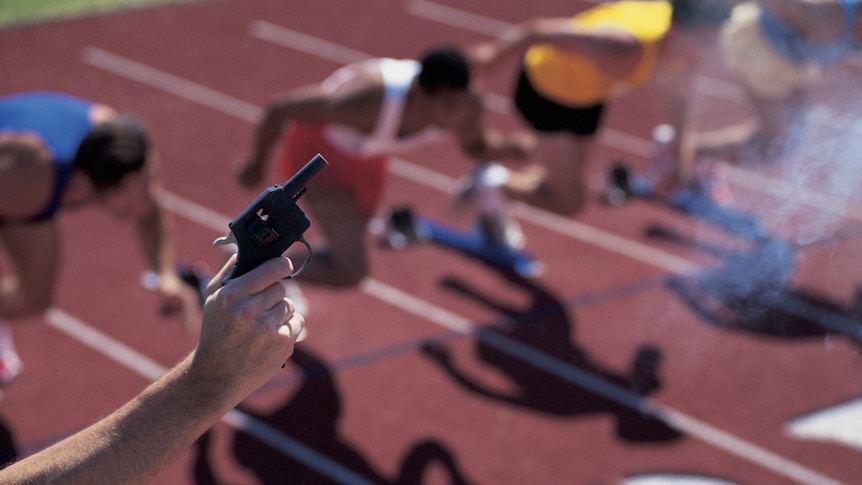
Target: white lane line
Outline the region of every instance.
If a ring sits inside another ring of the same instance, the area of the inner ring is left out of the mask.
[[[555,231],[577,240],[588,243],[595,241],[601,241],[600,247],[605,250],[619,254],[625,255],[634,260],[680,275],[692,274],[700,268],[698,264],[689,260],[627,238],[610,233],[573,219],[542,210],[524,203],[515,203],[513,212],[523,219],[549,230]]]
[[[360,61],[372,57],[368,54],[358,51],[318,38],[264,21],[259,20],[252,22],[250,29],[251,35],[259,39],[308,54],[312,56],[332,61],[337,64],[348,64]]]
[[[365,278],[359,286],[362,291],[390,305],[407,311],[412,314],[420,316],[424,319],[443,327],[462,334],[469,334],[475,332],[475,327],[470,320],[401,290],[371,278]]]
[[[293,439],[262,421],[234,408],[221,419],[236,429],[244,431],[320,473],[342,484],[351,484],[374,485],[341,464]],[[52,308],[45,312],[46,322],[52,327],[93,350],[104,355],[149,381],[154,381],[164,374],[168,369],[135,350],[105,334],[70,314],[58,308]]]
[[[148,381],[157,380],[167,369],[145,355],[105,334],[62,310],[57,308],[51,308],[46,311],[44,316],[48,325],[66,334],[80,343],[95,350],[125,367],[133,371]]]
[[[709,477],[697,475],[690,475],[665,473],[660,474],[640,475],[627,477],[623,479],[620,485],[742,485],[738,483],[713,477]]]
[[[482,15],[472,13],[459,9],[432,2],[413,0],[407,0],[406,9],[410,14],[447,25],[491,36],[496,36],[512,26],[512,24]]]
[[[163,190],[159,197],[161,205],[170,211],[177,213],[182,213],[184,217],[206,227],[210,228],[225,235],[230,231],[228,224],[233,220],[229,217],[202,205],[177,195],[167,190]]]
[[[557,375],[626,405],[653,415],[679,430],[713,445],[731,454],[750,461],[799,483],[817,485],[837,485],[841,483],[794,462],[718,429],[685,414],[668,407],[643,399],[639,396],[605,382],[598,378],[566,363],[557,360],[520,343],[489,332],[478,333],[482,338],[491,340],[490,344],[537,367]],[[371,284],[363,284],[363,289],[376,297],[375,288],[386,288],[388,295],[399,290],[374,280]],[[398,303],[401,299],[388,296],[381,296],[384,301]],[[424,312],[428,308],[424,303],[418,316],[425,318]],[[174,194],[175,202],[183,199]],[[224,230],[221,226],[213,230],[220,232]],[[457,325],[463,327],[465,321],[461,320]],[[417,301],[414,297],[404,301]],[[595,229],[602,235],[608,234]]]
[[[327,476],[335,482],[347,485],[375,485],[374,482],[369,481],[338,462],[333,460],[254,417],[235,409],[224,416],[223,421],[237,429],[243,430],[275,449],[313,469],[323,476]]]
[[[250,122],[257,122],[260,108],[211,89],[95,47],[90,47],[84,50],[84,62],[117,75],[164,91],[181,98],[201,104],[214,110]],[[516,208],[517,212],[550,230],[657,268],[673,273],[687,274],[699,267],[696,263],[582,223],[570,218],[561,217],[520,204]],[[420,184],[448,193],[452,185],[445,188],[440,184],[454,180],[419,165],[400,159],[389,165],[391,172]]]
[[[140,83],[162,90],[181,98],[186,99],[243,120],[254,123],[258,121],[262,113],[262,108],[223,94],[203,86],[165,72],[94,47],[86,47],[83,52],[83,59],[86,63],[125,78],[135,80]]]

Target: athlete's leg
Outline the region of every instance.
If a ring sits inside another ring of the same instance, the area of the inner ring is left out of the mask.
[[[342,287],[353,286],[359,283],[368,272],[369,266],[365,237],[370,216],[359,211],[354,202],[353,194],[347,189],[321,185],[313,186],[314,182],[301,200],[309,211],[315,228],[323,239],[322,244],[317,247],[313,246],[314,255],[300,277],[302,282]],[[289,253],[297,266],[301,265],[304,257],[301,250],[292,250]]]
[[[56,220],[32,224],[0,226],[0,238],[11,266],[9,274],[4,275],[0,287],[0,319],[19,319],[35,315],[49,307],[52,303],[59,258],[59,237]]]
[[[735,6],[731,16],[722,27],[719,37],[720,52],[726,67],[737,76],[738,80],[745,90],[749,104],[755,117],[724,129],[697,135],[697,150],[699,155],[710,155],[732,160],[756,158],[774,161],[784,155],[796,139],[796,132],[801,125],[805,104],[805,90],[820,77],[819,69],[811,65],[797,63],[787,58],[773,48],[761,29],[759,6],[752,1]]]
[[[537,148],[537,162],[517,171],[512,171],[505,185],[508,197],[548,210],[564,215],[574,215],[582,209],[586,202],[585,164],[592,146],[593,136],[578,136],[567,133],[540,133]]]
[[[53,300],[53,292],[58,266],[58,230],[56,221],[51,220],[36,224],[0,226],[0,235],[9,267],[5,273],[0,272],[0,386],[8,385],[21,373],[22,365],[14,345],[11,321],[36,315],[50,306]]]
[[[730,126],[696,134],[696,143],[695,154],[699,157],[709,157],[731,161],[757,161],[776,162],[791,152],[802,135],[806,103],[806,95],[804,90],[796,90],[780,98],[760,96],[747,90],[749,105],[755,116]]]
[[[762,136],[759,147],[761,155],[767,158],[767,162],[778,161],[792,151],[802,135],[806,103],[806,91],[802,89],[797,89],[780,98],[766,98],[753,95],[749,96],[752,108],[757,115],[760,124]]]

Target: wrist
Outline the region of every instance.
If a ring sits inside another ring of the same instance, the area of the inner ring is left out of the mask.
[[[222,415],[240,403],[245,396],[244,390],[239,389],[238,381],[216,372],[212,372],[195,357],[197,350],[191,354],[175,368],[177,385],[185,389],[188,396],[201,406],[205,412],[211,412]]]

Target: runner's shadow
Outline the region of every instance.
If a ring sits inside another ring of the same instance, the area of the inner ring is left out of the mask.
[[[702,319],[716,327],[785,339],[798,339],[839,335],[859,341],[862,336],[861,305],[836,302],[791,287],[790,280],[795,269],[795,250],[791,244],[777,238],[767,237],[752,240],[748,248],[730,249],[697,241],[660,227],[653,227],[648,230],[649,237],[665,239],[718,257],[719,266],[699,271],[690,276],[675,276],[669,279],[668,286]]]
[[[11,431],[6,424],[4,420],[0,420],[0,470],[18,459],[20,454],[13,437]]]
[[[531,303],[524,308],[518,308],[496,300],[456,278],[445,279],[442,284],[447,288],[475,300],[505,316],[507,323],[478,330],[474,351],[478,359],[501,372],[512,384],[513,390],[501,390],[482,382],[459,367],[444,345],[437,343],[424,345],[423,352],[460,386],[483,397],[514,406],[561,417],[573,417],[604,413],[615,415],[617,434],[621,439],[633,442],[665,442],[680,438],[680,434],[662,422],[634,409],[641,397],[655,391],[662,386],[657,373],[662,357],[660,351],[652,346],[643,346],[633,357],[629,374],[623,374],[604,368],[592,361],[586,351],[571,342],[573,324],[569,319],[566,306],[554,295],[533,280],[528,280],[508,272],[502,272],[505,278],[531,295]],[[599,383],[606,393],[618,397],[613,399],[600,395],[561,376],[541,369],[519,357],[512,347],[554,359],[564,367]]]
[[[245,431],[237,431],[234,436],[232,450],[237,461],[265,484],[293,483],[312,484],[343,483],[346,476],[336,479],[342,471],[334,468],[333,464],[343,468],[349,482],[355,482],[357,477],[376,484],[419,484],[429,466],[442,466],[453,484],[470,484],[460,469],[455,456],[442,443],[429,439],[415,443],[402,460],[397,477],[386,477],[347,441],[339,437],[338,424],[341,412],[341,400],[334,376],[324,361],[306,349],[297,347],[289,361],[301,369],[303,376],[302,385],[286,404],[269,415],[259,415],[249,411],[244,411],[295,442],[288,445],[296,451],[311,450],[318,458],[306,456],[300,461],[293,455],[279,451]],[[211,469],[199,466],[196,473],[199,483],[213,483]]]
[[[398,476],[391,479],[383,476],[357,451],[339,437],[337,427],[341,411],[341,400],[333,374],[324,361],[298,345],[288,362],[300,368],[302,384],[299,389],[283,407],[268,415],[259,415],[250,411],[246,413],[282,434],[292,442],[286,445],[304,456],[300,462],[293,455],[275,449],[257,437],[241,430],[234,434],[233,452],[238,462],[250,470],[261,482],[266,484],[293,483],[313,484],[355,482],[364,479],[371,483],[404,485],[421,483],[427,468],[436,465],[441,466],[453,485],[469,484],[453,454],[439,442],[429,439],[417,442],[402,459]],[[207,431],[196,441],[193,473],[195,482],[200,485],[216,485],[221,483],[210,461],[211,435]],[[192,266],[180,268],[184,281],[195,289],[203,289],[210,276]],[[332,470],[341,466],[343,471]]]

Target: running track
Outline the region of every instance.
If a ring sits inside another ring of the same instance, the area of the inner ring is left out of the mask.
[[[843,310],[854,298],[861,246],[853,138],[860,134],[859,101],[834,96],[848,80],[860,79],[859,63],[835,68],[815,94],[810,130],[797,161],[789,167],[741,167],[727,173],[737,205],[758,214],[771,232],[799,247],[784,279],[767,280],[773,293],[793,296],[757,323],[732,329],[713,326],[666,283],[726,264],[694,246],[647,237],[646,229],[657,224],[690,238],[739,250],[742,243],[718,229],[655,205],[637,202],[618,209],[595,202],[577,219],[560,218],[525,206],[515,207],[533,251],[547,264],[545,275],[532,282],[512,281],[476,262],[432,246],[396,252],[373,248],[373,273],[358,289],[346,291],[304,287],[312,306],[309,336],[286,371],[219,423],[203,441],[163,472],[154,483],[414,483],[447,483],[453,473],[472,483],[623,483],[862,484],[859,349],[848,336],[859,324]],[[433,43],[479,41],[522,19],[522,6],[475,0],[445,3],[385,0],[374,2],[221,0],[183,4],[0,31],[0,67],[0,93],[49,88],[91,98],[146,117],[162,157],[167,205],[176,217],[180,258],[218,266],[221,254],[209,244],[257,193],[241,191],[231,179],[231,166],[249,145],[252,125],[271,94],[322,78],[339,65],[369,56],[414,57]],[[175,322],[157,317],[152,296],[136,282],[143,266],[131,232],[93,208],[64,215],[64,263],[56,308],[15,334],[27,373],[2,397],[0,416],[12,449],[24,456],[82,427],[126,401],[194,346]],[[401,157],[392,165],[387,204],[410,203],[432,217],[447,219],[448,190],[467,165],[452,146],[444,145]],[[642,163],[651,127],[662,120],[663,92],[647,87],[613,104],[591,172],[601,177],[600,164],[618,156]],[[740,91],[714,57],[710,57],[695,93],[704,126],[729,122],[745,111]],[[505,67],[486,79],[490,123],[503,129],[518,127],[505,98],[512,71]],[[657,350],[659,389],[644,398],[628,390],[631,361],[644,348]],[[531,15],[569,15],[571,7],[543,0],[531,2]],[[428,342],[448,351],[450,368],[419,350]]]

